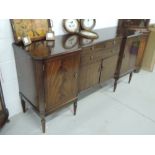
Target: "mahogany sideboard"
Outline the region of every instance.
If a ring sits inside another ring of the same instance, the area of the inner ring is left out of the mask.
[[[71,35],[67,35],[57,36],[54,43],[43,40],[34,42],[30,45],[26,47],[22,45],[13,44],[19,84],[19,88],[23,110],[25,113],[26,109],[25,104],[27,102],[31,104],[36,112],[40,115],[41,119],[42,127],[43,132],[45,132],[45,116],[49,115],[54,111],[70,103],[74,103],[74,115],[76,114],[78,94],[85,90],[94,86],[102,84],[107,81],[115,78],[115,90],[117,81],[120,77],[128,73],[132,73],[136,68],[136,60],[139,48],[140,39],[142,35],[141,33],[135,34],[133,33],[128,36],[125,45],[122,37],[117,37],[116,27],[108,28],[96,30],[99,36],[99,38],[95,40],[91,40],[83,38],[79,36]],[[78,37],[78,42],[73,41],[73,37]],[[71,48],[65,45],[69,43]],[[123,47],[124,45],[125,49],[122,53]],[[130,79],[131,81],[131,74]]]

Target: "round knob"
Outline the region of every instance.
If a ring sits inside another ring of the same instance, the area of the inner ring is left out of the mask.
[[[94,46],[93,47],[92,45],[91,50],[94,50]]]
[[[75,79],[79,78],[78,77],[78,74],[76,72],[74,75]]]
[[[114,39],[113,44],[115,47],[116,42]]]
[[[92,56],[90,56],[90,60],[93,60],[94,57]]]

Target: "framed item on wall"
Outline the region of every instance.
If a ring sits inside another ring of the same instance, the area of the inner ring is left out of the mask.
[[[96,20],[94,19],[81,19],[80,21],[82,29],[89,31],[93,29],[94,28],[96,24]]]
[[[76,19],[64,19],[63,22],[63,26],[66,31],[73,34],[74,33],[78,33],[80,28],[80,25],[78,20]]]
[[[10,21],[12,26],[14,38],[16,43],[18,43],[22,41],[22,37],[26,34],[28,36],[29,36],[32,41],[39,40],[46,38],[46,35],[49,29],[50,26],[51,28],[51,24],[49,19],[11,19]]]

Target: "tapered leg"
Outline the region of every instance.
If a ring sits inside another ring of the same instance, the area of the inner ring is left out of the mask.
[[[117,83],[118,79],[115,79],[113,92],[115,92],[117,87]]]
[[[26,106],[25,102],[22,98],[21,96],[21,101],[22,107],[24,114],[26,111]]]
[[[76,115],[77,107],[77,101],[78,100],[74,101],[74,115]]]
[[[128,83],[130,83],[133,75],[133,72],[131,72],[129,76],[129,80]]]
[[[45,133],[45,132],[46,128],[45,130],[46,126],[45,128],[46,124],[45,118],[42,118],[41,120],[42,128],[42,132]]]

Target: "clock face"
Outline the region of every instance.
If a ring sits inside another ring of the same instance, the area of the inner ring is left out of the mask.
[[[65,40],[64,44],[64,48],[69,49],[73,48],[74,47],[78,44],[78,38],[80,38],[76,35],[72,35],[70,36]]]
[[[96,21],[95,19],[81,19],[81,27],[85,30],[91,30],[95,27]]]
[[[87,31],[83,30],[81,30],[79,34],[84,37],[88,39],[97,39],[98,38],[98,34],[94,32]]]
[[[70,33],[77,33],[79,30],[79,24],[78,20],[74,19],[66,19],[63,21],[65,30]]]

